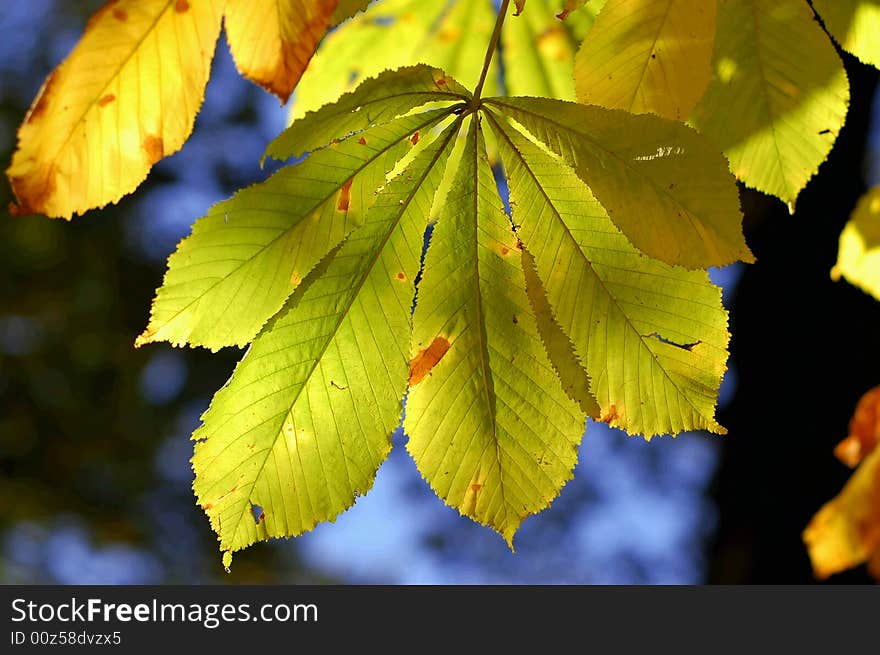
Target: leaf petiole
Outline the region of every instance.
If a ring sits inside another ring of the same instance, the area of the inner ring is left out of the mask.
[[[503,24],[509,9],[510,0],[502,0],[492,35],[487,49],[480,77],[473,96],[473,111],[480,107],[481,96],[490,65],[500,39]]]

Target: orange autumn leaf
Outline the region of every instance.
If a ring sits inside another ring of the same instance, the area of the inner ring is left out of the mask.
[[[838,459],[848,466],[855,467],[880,443],[880,385],[869,391],[860,399],[849,425],[849,435],[837,445],[834,452]]]
[[[221,25],[223,0],[112,0],[92,16],[79,43],[63,63],[49,75],[18,132],[18,148],[7,171],[18,204],[10,209],[15,214],[39,213],[64,218],[115,202],[138,186],[158,160],[180,149],[191,133],[209,75],[210,65]]]
[[[355,1],[323,0],[227,0],[225,26],[230,49],[240,73],[286,102],[306,68],[320,41],[332,25],[366,6],[368,0]]]
[[[876,387],[862,397],[851,420],[849,436],[836,447],[835,453],[841,460],[850,465],[860,464],[839,495],[823,506],[812,519],[802,535],[807,546],[816,577],[821,579],[866,562],[872,575],[880,577],[880,493],[880,450],[877,446],[880,433],[880,387]]]

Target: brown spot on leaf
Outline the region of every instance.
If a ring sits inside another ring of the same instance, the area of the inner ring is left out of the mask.
[[[362,145],[367,145],[367,140],[363,137],[361,137],[358,141],[359,144]]]
[[[301,283],[302,279],[297,271],[292,271],[290,278],[290,282],[292,286],[296,287]]]
[[[99,107],[103,107],[112,102],[117,98],[114,94],[105,94],[97,103]]]
[[[410,141],[413,146],[417,144],[419,142],[420,138],[420,133],[421,132],[417,131],[411,136]]]
[[[396,278],[401,281],[405,281],[407,278],[404,272],[402,271],[397,273]]]
[[[441,77],[442,78],[437,79],[435,83],[438,87],[445,87],[447,86],[447,82],[445,78]]]
[[[409,382],[410,386],[414,386],[424,379],[446,354],[452,345],[445,337],[437,336],[428,347],[420,351],[410,362],[410,375]]]
[[[150,165],[154,164],[164,156],[164,143],[162,138],[154,135],[148,135],[143,141],[142,146],[147,155]]]
[[[175,5],[175,11],[178,13],[184,13],[189,10],[190,6],[187,0],[176,0]]]
[[[518,319],[516,315],[513,315],[512,319],[513,323],[514,324],[518,324]]]
[[[126,11],[122,9],[118,8],[112,11],[113,17],[120,21],[120,22],[124,22],[128,20],[128,15]]]
[[[606,423],[610,425],[619,418],[616,406],[613,404],[608,407],[607,411],[603,412],[600,416],[600,421]]]
[[[345,212],[349,211],[351,202],[351,195],[350,191],[353,181],[353,177],[344,183],[340,190],[337,202],[337,210],[341,212]]]
[[[477,493],[481,490],[483,485],[481,484],[476,483],[470,485],[471,490],[476,494]]]
[[[213,508],[213,504],[209,503],[208,503],[201,505],[201,508],[206,511],[207,511]]]
[[[56,73],[54,70],[46,79],[28,113],[25,119],[27,123],[31,123],[38,119],[45,111],[53,95],[53,87],[56,80]]]
[[[516,247],[517,250],[521,252],[523,251],[523,243],[519,240],[518,240],[515,247]]]

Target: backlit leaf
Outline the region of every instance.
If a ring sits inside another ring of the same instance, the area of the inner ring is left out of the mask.
[[[727,264],[737,260],[754,261],[741,232],[741,216],[737,189],[724,159],[706,138],[680,123],[648,115],[636,116],[625,112],[543,98],[496,98],[485,101],[514,118],[573,167],[578,176],[586,182],[614,222],[640,251],[657,259],[694,269]]]
[[[282,311],[256,339],[227,384],[216,395],[193,437],[197,442],[192,464],[196,474],[195,492],[220,539],[220,548],[228,555],[258,540],[300,534],[321,521],[331,520],[371,487],[376,471],[391,449],[390,435],[398,425],[408,378],[408,346],[411,332],[410,315],[424,232],[431,206],[459,125],[458,121],[417,155],[408,168],[381,190],[364,223],[293,293]]]
[[[845,120],[849,99],[848,81],[842,64],[831,42],[815,20],[808,4],[802,0],[719,0],[718,26],[712,78],[704,96],[694,111],[691,122],[718,145],[729,158],[731,169],[746,185],[776,196],[789,204],[792,211],[797,197],[829,153]]]
[[[880,300],[880,187],[875,187],[862,197],[840,236],[838,259],[831,273],[833,279],[838,279],[842,276],[848,281]]]
[[[654,113],[671,119],[686,120],[702,95],[709,81],[714,40],[717,4],[714,0],[609,0],[586,37],[577,55],[575,77],[579,98],[582,102],[639,113]]]
[[[38,213],[65,218],[116,201],[139,186],[157,160],[178,151],[190,134],[202,100],[221,23],[223,0],[121,0],[108,3],[91,18],[81,40],[63,63],[50,74],[18,132],[18,148],[7,171],[18,205],[16,213]],[[172,74],[167,73],[167,62],[186,62]]]
[[[544,352],[527,294],[518,244],[497,192],[478,121],[471,119],[467,140],[451,190],[444,203],[428,249],[414,317],[413,340],[413,370],[419,373],[411,380],[403,428],[410,438],[407,446],[424,478],[446,503],[480,523],[494,528],[512,546],[513,535],[525,517],[546,508],[572,476],[585,416],[565,394]],[[432,349],[442,357],[430,356],[430,367],[421,365],[423,359]]]
[[[392,71],[386,71],[360,84],[356,90],[345,94],[334,103],[307,113],[288,128],[268,146],[266,154],[278,160],[301,156],[334,140],[376,124],[386,122],[415,108],[433,102],[456,101],[467,101],[471,96],[470,92],[441,70],[423,65],[417,65]]]
[[[880,423],[877,419],[880,402],[880,386],[870,391],[860,400],[853,421],[850,425],[850,436],[838,447],[838,451],[855,437],[859,440],[861,462],[839,495],[824,505],[812,519],[803,534],[816,576],[821,579],[866,562],[875,567],[880,558],[880,448],[876,448],[880,435]]]
[[[526,95],[545,96],[574,101],[573,68],[577,41],[570,26],[554,19],[553,10],[545,0],[537,0],[529,5],[528,10],[516,19],[508,19],[503,26],[503,46],[501,53],[505,69],[505,86],[510,95]]]
[[[478,79],[486,45],[490,36],[496,15],[490,0],[445,0],[381,0],[342,25],[325,39],[299,84],[293,101],[292,118],[296,119],[338,98],[342,94],[355,88],[364,80],[375,76],[385,70],[422,63],[439,68],[469,88],[473,88]],[[489,74],[486,89],[497,93],[496,75]]]
[[[317,151],[297,166],[281,170],[266,181],[239,192],[231,199],[215,206],[208,215],[195,223],[192,235],[183,240],[169,260],[167,273],[154,301],[150,322],[137,344],[166,340],[176,345],[191,344],[215,349],[225,346],[247,344],[320,260],[362,222],[378,188],[401,155],[400,149],[410,147],[413,135],[427,129],[449,114],[449,110],[437,110],[400,119],[391,125],[380,125],[352,136],[333,147]]]
[[[537,274],[534,257],[523,248],[522,257],[526,291],[534,313],[539,334],[551,363],[567,395],[578,404],[587,417],[600,419],[601,409],[590,391],[590,377],[575,354],[573,346],[569,338],[559,325],[553,315],[542,283]]]
[[[821,17],[826,27],[842,47],[866,63],[880,67],[880,2],[876,0],[813,0],[812,4]]]
[[[590,388],[602,411],[601,419],[634,434],[651,435],[701,429],[724,433],[714,416],[718,388],[727,363],[727,314],[721,305],[720,290],[710,283],[705,271],[692,272],[641,256],[618,230],[584,184],[571,169],[543,151],[504,121],[490,113],[489,122],[498,135],[499,149],[509,182],[514,222],[527,250],[533,255],[554,316],[573,343],[578,357],[592,377]]]
[[[241,74],[277,96],[282,102],[286,102],[307,66],[319,43],[333,22],[339,0],[227,0],[225,26],[231,52]],[[353,12],[367,4],[367,0],[348,8]]]

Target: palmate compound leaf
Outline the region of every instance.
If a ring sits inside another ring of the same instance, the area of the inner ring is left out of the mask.
[[[652,113],[675,120],[686,120],[704,92],[710,78],[717,8],[717,0],[609,0],[586,36],[576,58],[575,77],[578,98],[581,102],[626,110],[635,113]]]
[[[214,206],[207,216],[196,221],[191,235],[182,241],[169,260],[167,274],[155,298],[148,326],[136,345],[158,341],[205,346],[213,350],[230,345],[244,346],[251,340],[314,266],[361,222],[379,187],[400,156],[398,150],[407,146],[413,135],[441,121],[450,110],[436,110],[387,127],[380,124],[425,103],[467,99],[467,93],[437,70],[421,66],[386,73],[363,84],[361,88],[294,124],[269,146],[268,153],[277,158],[300,155],[344,135],[355,135],[314,152],[300,164],[279,171],[265,182],[253,186]],[[456,95],[447,89],[461,89],[463,95]]]
[[[503,118],[489,110],[486,118],[497,136],[499,151],[509,182],[513,220],[527,251],[533,256],[554,317],[573,342],[577,355],[591,376],[590,389],[601,407],[601,419],[634,434],[654,435],[700,429],[724,433],[714,417],[717,392],[727,362],[727,314],[722,305],[720,290],[711,283],[705,271],[690,271],[642,256],[616,228],[588,188],[569,167],[534,144]]]
[[[849,88],[845,71],[832,43],[815,20],[805,0],[720,0],[712,79],[690,121],[721,148],[730,160],[731,169],[746,185],[781,198],[793,211],[796,198],[828,155],[845,120],[849,99]]]
[[[812,0],[812,5],[822,19],[826,27],[835,39],[844,49],[853,54],[865,63],[880,67],[880,0]]]
[[[587,183],[614,223],[641,252],[663,261],[692,269],[724,265],[739,260],[750,262],[754,260],[742,234],[738,192],[725,160],[709,140],[681,123],[650,115],[633,115],[627,112],[542,98],[490,98],[485,103],[512,117],[573,167],[578,176]]]
[[[487,157],[478,118],[471,118],[464,148],[452,187],[442,208],[427,253],[413,321],[413,359],[403,428],[409,436],[407,447],[423,477],[446,503],[482,524],[492,527],[510,544],[523,519],[547,507],[571,477],[584,427],[584,413],[565,393],[543,349],[533,311],[527,298],[519,244],[502,204]]]
[[[107,4],[90,19],[82,38],[64,62],[49,75],[19,130],[17,150],[7,171],[17,202],[16,213],[37,213],[66,218],[115,201],[139,186],[156,161],[179,150],[191,132],[196,114],[201,105],[220,28],[224,2],[215,0],[121,0]],[[173,74],[161,74],[169,62],[187,62]]]
[[[860,199],[853,213],[840,236],[838,258],[837,262],[831,272],[832,278],[836,280],[842,276],[848,281],[880,301],[880,186],[873,188]]]
[[[373,142],[390,143],[409,132],[409,152],[393,151],[389,160],[399,159],[390,176],[377,181],[377,196],[360,226],[326,255],[256,338],[228,383],[218,392],[195,435],[195,492],[218,534],[227,565],[235,551],[261,539],[298,534],[337,515],[368,490],[388,450],[408,386],[404,424],[409,449],[424,478],[450,506],[499,532],[510,544],[521,521],[549,505],[572,474],[586,414],[643,434],[704,428],[722,432],[712,415],[729,339],[719,293],[702,272],[691,272],[642,257],[614,226],[580,177],[598,178],[608,202],[618,208],[621,193],[655,194],[641,210],[649,212],[686,201],[705,209],[703,191],[724,200],[734,182],[694,131],[663,119],[534,98],[490,99],[475,112],[468,95],[442,96],[458,85],[436,71],[426,81],[451,107],[403,113],[427,100],[386,111],[369,100],[379,87],[368,82],[339,103],[304,119],[311,126],[275,154],[293,154],[317,140],[345,138],[311,156]],[[504,211],[487,157],[481,122],[491,123],[504,156],[512,194],[515,227]],[[440,212],[425,259],[414,314],[411,310],[423,235],[433,208]],[[694,175],[697,189],[666,189],[666,206],[657,188],[668,175]],[[628,131],[655,137],[644,156],[620,136]],[[409,72],[389,73],[387,88],[398,89]],[[444,132],[417,127],[436,123],[446,117],[453,122]],[[673,158],[667,170],[650,166],[650,161]],[[518,241],[517,228],[528,241],[528,250]],[[466,139],[456,138],[466,120]],[[740,214],[731,212],[737,233]]]
[[[362,226],[326,258],[252,344],[228,383],[217,393],[193,438],[197,442],[192,462],[196,475],[194,489],[218,536],[227,566],[233,552],[264,538],[298,535],[339,514],[370,488],[378,468],[391,449],[390,436],[399,423],[408,375],[411,306],[427,220],[461,121],[455,123],[421,149],[405,170],[390,181],[379,193]],[[425,120],[418,115],[401,118],[383,127],[393,131],[401,123],[411,127]]]
[[[280,98],[282,103],[286,102],[306,68],[320,41],[331,27],[366,7],[370,0],[261,0],[226,0],[225,27],[231,52],[240,73]]]

